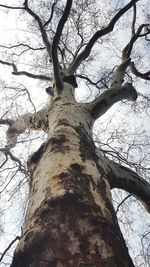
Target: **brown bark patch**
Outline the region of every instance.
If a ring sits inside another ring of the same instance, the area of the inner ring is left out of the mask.
[[[39,161],[42,157],[42,156],[46,149],[47,145],[46,143],[43,143],[37,151],[32,155],[31,156],[28,161],[28,166],[30,166],[32,164],[36,164],[38,161],[39,163]]]
[[[80,142],[80,155],[83,161],[88,160],[95,160],[93,161],[97,160],[97,157],[95,151],[95,146],[93,140],[88,135],[84,128],[84,127],[81,123],[79,126],[75,127],[75,129],[78,134]]]
[[[68,193],[68,200],[66,196],[59,201],[51,202],[49,206],[47,206],[47,211],[41,213],[37,212],[34,216],[38,219],[35,222],[35,226],[31,232],[27,235],[25,244],[24,251],[16,252],[11,267],[54,267],[56,266],[67,267],[130,267],[134,266],[128,255],[128,252],[118,226],[114,221],[108,221],[104,218],[100,218],[98,212],[93,212],[93,207],[83,202],[79,201],[78,196],[74,196],[74,200]]]
[[[59,119],[58,121],[58,125],[63,125],[65,127],[69,127],[67,126],[72,127],[72,125],[65,119]]]
[[[64,134],[60,134],[62,135],[57,135],[59,136],[51,138],[48,140],[48,144],[51,144],[51,152],[53,151],[54,153],[58,152],[65,153],[65,152],[70,150],[69,145],[64,144],[68,141],[68,140]]]

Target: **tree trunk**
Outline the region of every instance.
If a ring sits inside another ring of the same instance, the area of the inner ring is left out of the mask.
[[[108,181],[98,163],[98,158],[95,152],[95,147],[92,138],[92,127],[93,121],[89,111],[83,105],[76,102],[70,89],[69,85],[65,84],[65,88],[61,95],[55,98],[50,107],[48,122],[49,122],[49,131],[47,141],[43,143],[39,150],[32,155],[28,162],[30,173],[30,191],[28,208],[23,229],[23,233],[16,249],[11,267],[116,267],[130,267],[134,266],[130,257],[124,240],[120,231],[115,213],[112,204],[110,188]]]

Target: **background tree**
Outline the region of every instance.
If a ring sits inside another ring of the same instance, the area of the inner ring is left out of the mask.
[[[120,188],[130,193],[125,199],[132,195],[141,201],[149,212],[150,185],[139,175],[148,169],[148,155],[146,150],[144,156],[144,167],[142,158],[136,155],[136,161],[142,161],[134,164],[131,160],[135,152],[141,149],[142,143],[140,133],[136,131],[132,136],[132,140],[127,141],[127,132],[123,132],[124,125],[118,126],[116,131],[112,130],[111,138],[105,131],[106,140],[102,137],[104,130],[100,127],[95,136],[95,140],[99,147],[94,145],[92,133],[93,123],[110,109],[112,105],[121,100],[136,100],[139,93],[144,103],[149,101],[145,86],[138,94],[135,89],[136,77],[149,82],[150,73],[147,69],[149,63],[145,59],[146,52],[141,47],[149,42],[149,18],[146,12],[146,4],[141,1],[131,1],[126,4],[110,3],[108,9],[108,2],[98,2],[92,1],[55,1],[51,4],[47,1],[26,1],[17,6],[0,5],[1,8],[10,9],[14,12],[20,12],[21,17],[26,17],[28,22],[26,35],[19,35],[19,42],[14,45],[1,45],[4,55],[0,62],[4,66],[12,67],[14,76],[24,76],[40,80],[42,88],[48,86],[45,91],[51,96],[50,104],[36,112],[36,107],[33,103],[30,91],[24,86],[13,81],[13,86],[2,83],[2,97],[5,98],[6,91],[12,103],[5,102],[6,109],[3,113],[0,121],[1,125],[8,125],[7,134],[7,143],[1,148],[2,158],[1,169],[5,172],[7,179],[2,180],[3,192],[14,179],[19,184],[14,186],[14,193],[28,180],[29,188],[29,201],[25,221],[17,248],[11,266],[81,266],[133,266],[118,225],[116,216],[112,204],[110,189]],[[17,142],[26,141],[25,136],[19,141],[18,136],[27,130],[43,130],[46,134],[46,139],[39,149],[28,160],[28,171],[22,158],[13,153]],[[22,102],[16,101],[14,106],[14,99],[22,97],[26,96],[34,112],[26,114],[22,107]],[[80,98],[83,90],[88,89],[91,94],[85,102],[76,101],[74,96],[77,85]],[[120,31],[127,17],[131,30],[131,37],[128,30],[128,40],[122,39]],[[29,55],[33,65],[26,70],[20,71],[21,61],[27,62]],[[33,74],[32,69],[35,66],[40,68],[40,74]],[[145,69],[140,71],[141,57],[145,65]],[[128,108],[126,102],[120,106],[123,110]],[[136,169],[137,173],[128,168],[127,165]],[[30,35],[31,31],[36,33],[36,37]],[[21,171],[23,178],[17,178]],[[123,45],[116,38],[115,32]],[[134,107],[130,106],[130,114]],[[139,108],[144,106],[139,102]],[[117,162],[111,160],[117,157]],[[139,139],[141,144],[136,143]],[[120,207],[119,203],[117,213]]]

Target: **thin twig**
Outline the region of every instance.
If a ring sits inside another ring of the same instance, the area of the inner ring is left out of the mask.
[[[17,237],[13,240],[12,241],[4,251],[1,256],[0,258],[0,262],[1,262],[6,253],[17,240],[20,240],[21,237],[19,236],[15,236]]]
[[[126,200],[132,196],[132,194],[130,194],[124,198],[118,206],[116,210],[116,214],[118,212],[120,207]]]
[[[17,48],[21,46],[26,47],[30,49],[35,51],[39,50],[43,50],[46,48],[44,47],[34,48],[27,44],[19,43],[21,44],[18,44],[10,46],[0,45],[0,47],[4,48],[9,49]]]
[[[9,9],[15,9],[13,10],[18,9],[22,9],[23,11],[24,7],[19,7],[15,6],[17,7],[13,6],[9,6],[0,4],[0,8],[1,7]]]
[[[54,9],[57,3],[57,0],[52,4],[52,5],[50,18],[45,22],[43,26],[46,27],[49,23],[50,25],[50,21],[51,22],[53,17]]]

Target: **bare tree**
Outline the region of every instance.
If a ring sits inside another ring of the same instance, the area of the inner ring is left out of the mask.
[[[34,112],[22,114],[16,118],[8,118],[6,113],[0,118],[0,124],[9,126],[6,132],[7,142],[1,149],[4,159],[1,167],[10,159],[15,163],[19,171],[23,173],[29,184],[29,200],[22,232],[12,260],[11,267],[47,266],[76,266],[80,267],[95,266],[134,266],[118,224],[116,213],[112,204],[111,189],[117,188],[122,189],[129,193],[128,197],[133,196],[140,201],[148,212],[150,211],[150,185],[143,177],[124,164],[113,160],[102,148],[95,145],[93,137],[93,124],[115,104],[120,101],[137,101],[138,93],[133,84],[134,79],[140,78],[148,82],[150,78],[150,70],[141,71],[137,66],[136,44],[140,42],[149,43],[150,26],[149,22],[139,23],[137,14],[137,10],[142,5],[142,0],[132,0],[124,5],[112,7],[103,15],[104,3],[92,0],[84,1],[61,1],[55,0],[51,4],[47,1],[30,1],[26,0],[19,6],[11,6],[0,4],[0,8],[14,12],[18,12],[29,20],[28,29],[35,29],[38,33],[38,46],[35,46],[34,39],[28,39],[32,42],[20,42],[14,45],[0,45],[5,51],[9,51],[9,58],[6,54],[0,59],[0,63],[11,68],[13,76],[24,76],[42,81],[48,84],[46,90],[50,98],[49,104],[37,112],[27,89],[26,93],[33,108]],[[113,33],[118,30],[118,23],[132,11],[133,15],[131,20],[129,20],[131,35],[121,48],[119,61],[116,68],[111,63],[107,70],[102,70],[97,80],[92,78],[95,74],[90,67],[98,56],[99,49],[103,50],[103,44],[112,36],[113,42]],[[17,144],[18,136],[27,130],[44,131],[47,137],[38,150],[29,157],[27,163],[27,170],[20,158],[15,157],[12,151]],[[76,101],[75,92],[80,80],[85,82],[90,90],[98,90],[98,94],[93,100],[83,103]],[[21,57],[25,60],[30,51],[31,60],[35,60],[35,65],[41,63],[42,68],[39,74],[24,70],[20,70],[19,60]],[[41,52],[44,57],[39,57]],[[137,48],[138,53],[141,48]]]

